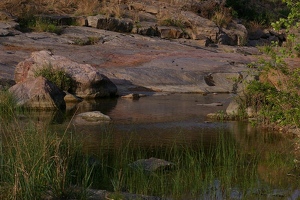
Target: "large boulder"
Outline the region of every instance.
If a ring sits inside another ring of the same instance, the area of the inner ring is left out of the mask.
[[[190,11],[182,11],[181,13],[182,19],[184,22],[184,24],[187,24],[191,27],[188,27],[185,31],[189,34],[192,39],[201,39],[212,38],[212,39],[216,38],[216,35],[219,31],[219,29],[217,25],[212,21],[202,17]]]
[[[15,73],[15,79],[16,83],[22,82],[26,80],[35,76],[35,72],[43,68],[47,67],[51,67],[55,70],[61,70],[65,72],[71,79],[72,84],[70,86],[69,92],[79,97],[87,99],[90,98],[107,97],[116,95],[117,91],[117,87],[104,75],[99,73],[95,68],[88,64],[81,64],[72,61],[67,58],[62,56],[54,55],[48,51],[40,51],[32,53],[31,57],[21,62],[16,66]]]
[[[217,41],[219,44],[235,46],[235,45],[239,45],[242,46],[246,44],[248,39],[248,32],[245,26],[236,22],[233,21],[227,25],[226,29],[224,28],[221,29],[217,36]]]
[[[8,89],[10,93],[11,92],[16,100],[17,101],[17,105],[35,109],[65,109],[65,103],[64,99],[65,93],[61,90],[54,84],[43,77],[40,77],[29,79],[23,82],[20,82]]]

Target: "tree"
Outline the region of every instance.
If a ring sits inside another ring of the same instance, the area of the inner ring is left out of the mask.
[[[300,41],[297,41],[297,34],[300,24],[300,1],[298,0],[282,0],[287,6],[290,10],[290,11],[287,18],[281,18],[277,21],[273,23],[272,24],[272,25],[275,30],[279,30],[283,28],[286,29],[288,43],[289,41],[291,45],[290,47],[291,53],[291,56],[294,51],[299,58],[300,56]]]

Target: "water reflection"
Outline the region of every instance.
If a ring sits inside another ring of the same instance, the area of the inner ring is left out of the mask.
[[[259,161],[255,173],[258,173],[259,184],[263,185],[264,190],[248,191],[261,199],[275,199],[285,197],[289,199],[296,199],[300,197],[298,179],[300,174],[292,168],[293,154],[291,154],[293,147],[292,141],[282,135],[252,127],[249,123],[243,122],[224,122],[210,121],[205,117],[209,113],[225,110],[231,98],[230,94],[210,95],[205,96],[198,94],[173,94],[175,95],[153,96],[141,98],[137,101],[129,99],[103,99],[98,101],[88,102],[85,101],[75,105],[67,111],[67,115],[62,118],[61,115],[45,114],[39,113],[38,121],[51,122],[59,121],[51,126],[55,129],[65,130],[69,123],[73,115],[85,112],[98,110],[112,118],[112,123],[94,126],[75,126],[71,125],[68,133],[74,137],[78,138],[83,146],[83,151],[90,154],[97,155],[100,149],[113,150],[121,147],[129,143],[133,144],[131,148],[144,149],[161,150],[167,147],[187,145],[192,148],[198,148],[200,143],[203,147],[211,148],[217,148],[220,143],[220,135],[226,139],[223,143],[234,143],[237,149],[240,153],[249,157],[249,164],[253,156],[257,156]],[[212,187],[220,194],[214,199],[225,199],[222,193],[221,185],[219,180],[215,180]],[[241,191],[237,188],[232,188],[232,194],[230,195],[232,199],[241,199]],[[197,104],[207,104],[220,101],[224,106],[213,107],[207,106],[201,106]],[[241,167],[241,174],[246,170],[247,164]],[[265,188],[266,185],[271,188]],[[201,199],[205,199],[205,195]],[[277,191],[284,191],[280,193]]]

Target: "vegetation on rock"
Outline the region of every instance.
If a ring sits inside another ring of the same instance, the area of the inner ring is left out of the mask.
[[[48,66],[45,66],[39,70],[35,71],[34,77],[42,76],[53,83],[57,86],[62,90],[68,91],[71,87],[72,81],[71,77],[62,70],[54,69],[52,65],[49,64]]]
[[[291,66],[291,59],[298,57],[299,52],[298,51],[300,43],[296,40],[298,33],[299,24],[300,2],[292,0],[284,0],[291,11],[287,18],[282,18],[278,21],[272,24],[277,29],[282,28],[286,28],[286,32],[288,41],[286,46],[279,46],[277,42],[275,42],[270,46],[266,46],[263,50],[270,58],[262,59],[259,65],[259,79],[250,82],[247,87],[245,95],[246,97],[244,107],[252,106],[257,112],[260,119],[267,123],[275,123],[281,125],[293,125],[299,127],[300,123],[300,99],[299,97],[300,81],[299,77],[300,73],[298,66]]]

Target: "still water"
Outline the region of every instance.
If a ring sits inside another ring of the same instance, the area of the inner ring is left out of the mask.
[[[214,121],[210,120],[206,117],[208,113],[217,112],[224,112],[227,106],[232,98],[232,94],[220,94],[216,95],[212,94],[204,96],[200,94],[172,94],[168,95],[156,95],[144,97],[137,100],[120,98],[114,99],[104,99],[91,102],[82,102],[77,105],[68,105],[67,118],[54,117],[50,121],[54,122],[53,127],[65,129],[68,125],[70,130],[79,137],[85,152],[96,155],[100,147],[109,150],[115,149],[125,144],[129,141],[133,144],[132,148],[157,150],[170,146],[188,145],[190,147],[197,147],[200,143],[209,148],[216,148],[220,143],[220,134],[228,143],[234,142],[239,151],[250,156],[258,152],[260,157],[270,160],[279,152],[284,157],[294,158],[293,152],[294,144],[292,139],[284,137],[279,133],[261,130],[252,126],[246,122],[224,121]],[[299,176],[294,170],[297,166],[287,167],[284,163],[278,167],[270,167],[268,162],[263,161],[257,164],[257,172],[260,178],[259,179],[270,187],[267,193],[256,198],[261,199],[300,199]],[[84,112],[97,110],[111,117],[112,121],[108,124],[90,126],[74,126],[69,122],[74,115]],[[223,103],[223,106],[209,106],[210,103],[218,103]],[[214,187],[218,189],[219,180],[215,180]],[[242,199],[237,195],[233,195],[230,199]],[[224,199],[222,195],[216,199]]]

